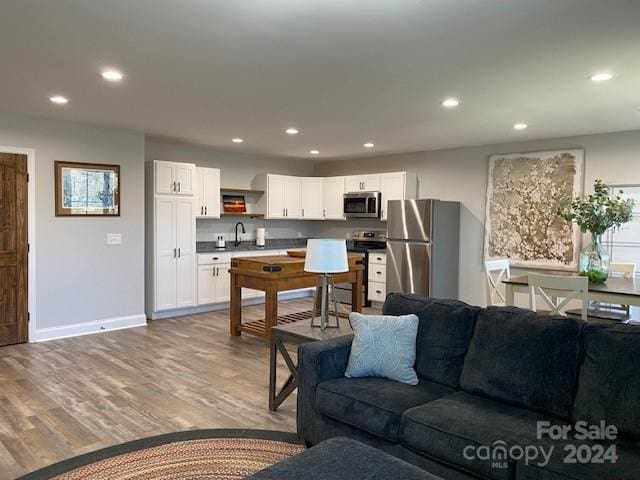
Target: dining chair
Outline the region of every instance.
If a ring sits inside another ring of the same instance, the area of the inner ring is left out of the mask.
[[[588,317],[588,277],[550,275],[529,273],[528,278],[530,309],[537,312],[537,297],[542,298],[545,304],[551,309],[550,314],[555,315],[565,315],[562,309],[568,305],[572,300],[578,300],[582,302],[581,314],[581,318],[586,321]],[[558,298],[562,298],[561,302]]]
[[[510,279],[510,265],[508,259],[499,259],[497,260],[493,260],[485,261],[485,271],[487,282],[487,305],[505,305],[506,303],[505,297],[501,290],[498,287],[504,279]],[[500,304],[495,300],[496,295],[501,302]]]
[[[636,263],[611,263],[610,268],[610,275],[616,277],[621,277],[627,279],[633,279],[636,273]],[[628,317],[630,314],[630,306],[623,304],[610,304],[600,302],[595,305],[595,308],[606,308],[615,311],[622,311]]]
[[[631,279],[635,276],[636,272],[636,263],[610,263],[610,274],[622,276],[624,278]]]

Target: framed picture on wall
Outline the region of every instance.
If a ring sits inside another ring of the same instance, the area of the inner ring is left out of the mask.
[[[119,190],[120,178],[120,166],[116,165],[55,161],[54,165],[55,171],[55,216],[120,216],[120,194]]]
[[[576,196],[582,193],[584,154],[583,149],[562,150],[492,155],[489,160],[488,183],[486,205],[484,259],[489,260],[507,258],[512,266],[518,267],[577,271],[580,242],[580,233],[578,228],[560,217],[558,209]]]

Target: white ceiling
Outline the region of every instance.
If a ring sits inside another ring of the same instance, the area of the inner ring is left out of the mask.
[[[640,128],[640,0],[15,0],[3,0],[0,9],[0,110],[128,128],[154,135],[232,150],[305,157],[312,148],[321,150],[320,159],[410,151]],[[116,66],[127,75],[121,85],[108,84],[98,75],[104,66]],[[618,77],[600,85],[585,79],[589,73],[611,69]],[[445,110],[439,103],[452,94],[464,102],[455,110]],[[67,106],[52,105],[47,98],[56,93],[69,97]],[[288,126],[298,127],[301,133],[293,138],[283,133]],[[516,121],[530,124],[526,131],[513,131]],[[231,137],[244,137],[244,145],[231,144]],[[377,144],[372,150],[362,148],[366,140]]]

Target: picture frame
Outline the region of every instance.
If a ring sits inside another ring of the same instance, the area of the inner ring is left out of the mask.
[[[512,267],[572,271],[577,271],[581,239],[579,228],[562,219],[557,212],[561,206],[583,192],[584,148],[569,148],[556,150],[491,155],[489,159],[485,216],[484,261],[508,258]]]
[[[120,166],[115,164],[86,163],[76,162],[54,161],[55,176],[55,217],[100,217],[104,216],[119,217],[121,213],[120,202]]]
[[[246,213],[246,203],[244,195],[229,195],[225,194],[223,197],[223,211],[226,213]]]

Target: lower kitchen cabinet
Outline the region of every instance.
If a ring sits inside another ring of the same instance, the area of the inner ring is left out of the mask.
[[[198,305],[203,305],[229,301],[230,293],[229,275],[230,263],[220,263],[222,264],[202,265],[198,265]]]

